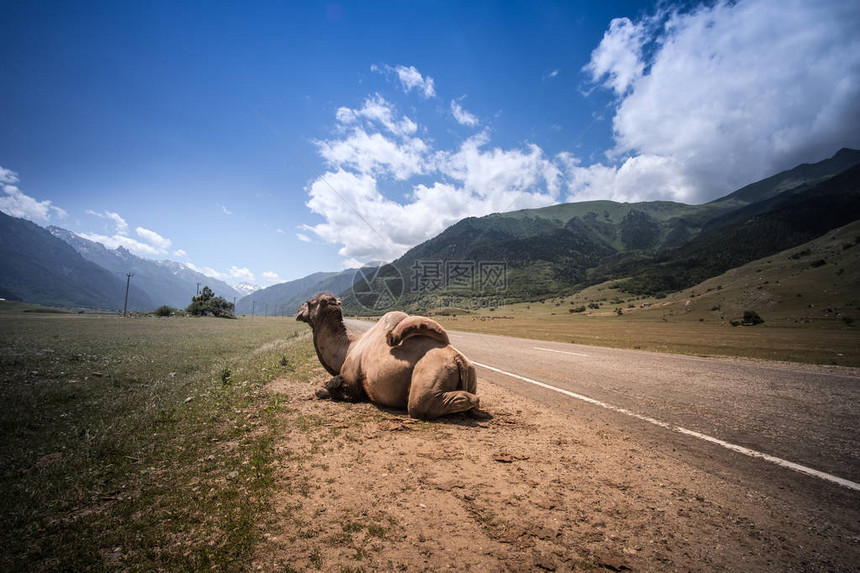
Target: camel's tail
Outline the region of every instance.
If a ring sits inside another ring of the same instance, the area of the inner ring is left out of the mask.
[[[441,325],[429,318],[418,316],[409,316],[403,320],[387,333],[386,338],[387,342],[391,347],[395,347],[408,338],[415,336],[426,336],[437,340],[446,345],[450,343],[447,334]]]
[[[477,379],[476,370],[473,364],[469,361],[461,354],[458,351],[454,359],[458,367],[460,378],[460,389],[473,394],[476,393],[477,385]]]

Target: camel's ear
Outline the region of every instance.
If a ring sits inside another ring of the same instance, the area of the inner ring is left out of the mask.
[[[325,302],[330,305],[336,306],[340,306],[341,304],[340,300],[339,300],[334,296],[328,296],[330,297],[326,297]]]

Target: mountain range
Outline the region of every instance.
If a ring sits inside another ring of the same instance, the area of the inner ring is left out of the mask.
[[[683,289],[730,269],[803,243],[860,218],[860,150],[842,149],[829,159],[813,164],[804,164],[745,187],[713,202],[696,206],[664,201],[633,203],[595,201],[564,204],[463,219],[435,237],[415,247],[392,263],[404,279],[400,306],[409,309],[427,309],[459,298],[502,297],[509,303],[577,292],[588,286],[615,279],[629,293],[659,295]],[[345,292],[344,306],[356,312],[367,306]],[[501,285],[494,275],[481,276],[482,267],[492,269],[500,265],[505,275]],[[381,281],[374,289],[380,292],[386,287]]]
[[[323,291],[340,293],[350,288],[356,271],[351,269],[346,271],[336,272],[318,272],[296,280],[278,284],[258,291],[238,301],[236,307],[236,314],[247,314],[281,316],[291,316],[295,314],[302,303],[316,294]]]
[[[123,310],[127,281],[84,257],[68,244],[56,238],[47,230],[31,222],[0,213],[0,298],[59,306],[91,308],[107,310]],[[128,308],[141,310],[153,308],[153,300],[136,284],[129,287]]]
[[[112,250],[99,243],[91,241],[64,229],[52,225],[46,229],[53,235],[71,246],[84,258],[106,269],[115,275],[124,278],[127,273],[133,273],[132,283],[148,294],[150,299],[158,306],[165,305],[177,308],[185,308],[201,287],[208,286],[219,295],[232,302],[233,297],[240,298],[246,294],[217,279],[203,275],[178,262],[168,260],[156,261],[135,256],[122,246]],[[150,310],[155,307],[151,307],[139,310]]]
[[[129,285],[128,310],[145,311],[164,305],[184,309],[200,287],[207,285],[229,301],[247,295],[222,281],[204,275],[180,263],[168,260],[155,261],[135,256],[122,246],[113,250],[58,227],[43,228],[36,224],[0,213],[0,298],[54,306],[118,311],[124,309],[126,286]]]
[[[127,274],[131,273],[128,307],[133,310],[149,310],[162,305],[184,308],[200,286],[207,285],[230,302],[235,296],[237,314],[293,315],[303,301],[321,290],[341,294],[347,312],[372,313],[366,294],[357,298],[352,291],[396,297],[400,307],[415,311],[445,304],[453,299],[504,299],[507,303],[567,294],[610,280],[628,293],[658,295],[682,290],[728,270],[806,242],[860,218],[860,150],[842,149],[829,159],[813,164],[804,164],[752,184],[710,203],[693,205],[664,201],[629,203],[590,201],[465,218],[382,268],[319,273],[257,291],[252,284],[235,288],[174,261],[155,261],[138,257],[121,247],[113,250],[58,227],[44,227],[0,213],[0,298],[52,305],[119,310],[123,306]],[[366,279],[357,290],[353,281]]]

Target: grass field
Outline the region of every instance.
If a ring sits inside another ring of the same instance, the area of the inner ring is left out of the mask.
[[[516,305],[457,317],[432,316],[447,329],[590,345],[704,356],[725,356],[847,366],[860,366],[860,335],[856,328],[808,329],[761,325],[753,327],[733,327],[716,323],[701,323],[694,321],[665,322],[660,318],[642,314],[623,316],[575,316],[559,313],[554,316],[529,316],[528,310],[520,311]]]
[[[138,570],[242,570],[257,543],[256,521],[266,510],[271,478],[270,458],[276,430],[266,421],[285,407],[276,400],[265,400],[260,386],[285,372],[293,379],[309,379],[317,366],[306,327],[288,319],[233,320],[176,318],[124,319],[112,316],[20,312],[22,307],[12,305],[0,312],[0,429],[0,494],[4,504],[0,520],[0,570],[9,571],[133,569]]]

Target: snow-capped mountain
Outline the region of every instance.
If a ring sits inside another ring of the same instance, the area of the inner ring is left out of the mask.
[[[230,301],[235,297],[240,299],[245,293],[234,288],[222,281],[205,275],[175,261],[168,260],[156,261],[136,256],[121,246],[112,250],[99,243],[86,239],[67,230],[52,225],[46,229],[53,235],[71,246],[84,258],[106,269],[124,281],[127,273],[132,273],[132,284],[146,293],[156,306],[165,305],[178,308],[185,308],[197,292],[199,287],[208,286],[218,295]]]
[[[246,296],[258,291],[261,290],[262,287],[258,285],[250,283],[240,283],[232,287],[241,293],[241,296]]]

